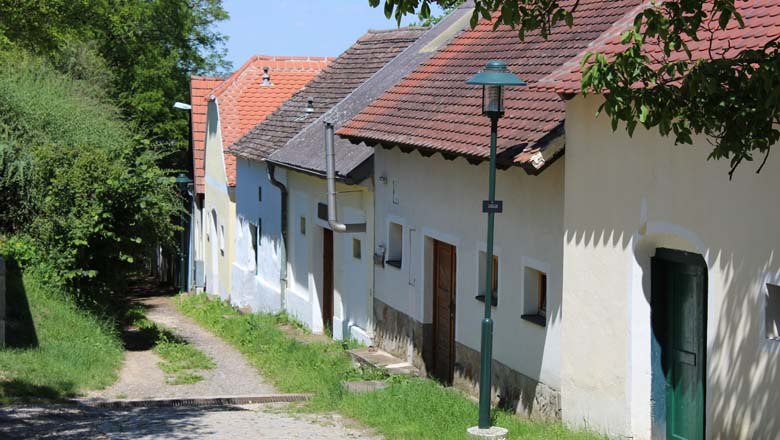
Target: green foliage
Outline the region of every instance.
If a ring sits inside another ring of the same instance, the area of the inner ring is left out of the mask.
[[[744,161],[752,161],[757,154],[763,159],[756,172],[762,170],[771,148],[780,138],[780,58],[778,54],[778,40],[774,39],[761,49],[744,51],[736,55],[725,50],[710,50],[706,59],[694,59],[685,41],[701,41],[700,35],[711,35],[714,28],[724,29],[732,22],[744,25],[734,0],[670,0],[652,3],[636,17],[633,28],[622,37],[627,47],[623,52],[609,58],[601,54],[588,54],[583,60],[582,92],[602,93],[605,101],[601,108],[610,118],[614,131],[623,124],[630,135],[640,123],[647,128],[657,128],[663,136],[672,136],[677,144],[692,144],[694,135],[705,135],[712,144],[711,159],[728,159],[731,166],[730,177]],[[494,27],[505,25],[517,30],[520,39],[530,32],[539,32],[545,39],[558,23],[573,24],[577,2],[554,0],[476,0],[471,22],[473,28],[480,18],[494,19]],[[430,4],[449,5],[450,0],[384,0],[385,15],[398,19],[419,10],[430,11]],[[661,49],[662,57],[648,57],[647,48]],[[377,7],[382,0],[368,0],[371,6]]]
[[[8,287],[16,290],[8,294],[22,295],[28,302],[38,346],[33,348],[8,348],[0,350],[0,404],[42,398],[57,399],[75,396],[88,389],[104,388],[114,382],[123,357],[122,346],[110,320],[100,319],[76,307],[71,299],[54,283],[46,279],[46,270],[35,266],[28,266],[20,282]],[[19,255],[27,253],[20,241],[10,245],[6,240],[0,254],[8,256],[7,251],[14,245]]]
[[[476,423],[477,405],[459,392],[427,379],[412,379],[396,376],[387,377],[386,373],[372,368],[354,369],[344,347],[333,341],[323,342],[302,342],[288,336],[278,328],[280,320],[277,316],[265,314],[240,314],[224,302],[209,300],[206,295],[192,296],[180,296],[177,301],[179,309],[205,327],[235,346],[276,386],[283,392],[313,392],[316,396],[301,410],[322,411],[338,411],[375,429],[387,439],[449,439],[466,438],[466,428]],[[548,423],[525,420],[498,410],[495,414],[496,425],[510,429],[510,439],[595,440],[604,438],[590,433],[569,431],[559,423]],[[345,380],[379,380],[386,379],[389,385],[387,389],[369,393],[352,394],[345,391],[340,383]]]
[[[224,36],[212,28],[214,24],[229,17],[218,0],[131,0],[118,2],[109,0],[0,0],[0,49],[12,47],[22,48],[47,58],[62,71],[73,75],[78,79],[88,79],[107,87],[108,93],[122,109],[124,115],[138,124],[146,136],[181,149],[186,148],[187,130],[187,114],[171,108],[173,101],[188,101],[189,79],[190,74],[221,73],[230,67],[224,58]]]
[[[117,109],[106,102],[94,86],[59,73],[46,62],[18,51],[0,55],[0,200],[5,208],[0,213],[0,230],[12,234],[25,234],[43,257],[76,287],[91,279],[102,283],[123,275],[157,243],[171,237],[175,229],[170,220],[182,206],[169,173],[157,167],[162,155],[139,139],[135,130],[121,120]]]

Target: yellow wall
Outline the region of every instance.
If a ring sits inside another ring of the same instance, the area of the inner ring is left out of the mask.
[[[577,97],[567,103],[564,229],[564,267],[561,363],[563,419],[569,424],[582,425],[639,439],[663,437],[651,428],[655,423],[651,401],[650,258],[659,246],[700,253],[708,264],[708,296],[706,412],[708,438],[775,438],[780,432],[780,342],[766,339],[764,329],[766,282],[780,282],[780,246],[778,189],[780,185],[780,159],[771,157],[762,174],[755,175],[756,163],[745,163],[730,182],[728,161],[707,161],[711,147],[705,139],[697,139],[695,145],[673,145],[673,140],[661,137],[656,131],[638,130],[630,139],[622,128],[613,134],[606,116],[594,120],[600,97]]]
[[[205,269],[207,280],[207,291],[211,294],[218,294],[223,298],[227,299],[231,290],[231,263],[235,260],[234,243],[234,228],[236,220],[236,214],[234,188],[228,187],[225,170],[222,140],[218,117],[218,104],[212,100],[208,105],[207,122],[205,172],[206,185],[204,204],[204,235],[202,239],[205,251]],[[216,232],[219,237],[221,227],[224,227],[224,253],[219,251],[218,245],[220,238],[212,236],[212,211],[216,211],[217,219]],[[216,259],[216,268],[217,282],[213,283],[215,274],[214,269]],[[211,248],[217,246],[216,252]]]

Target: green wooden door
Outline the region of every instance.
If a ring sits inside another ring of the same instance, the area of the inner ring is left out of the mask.
[[[653,261],[653,303],[656,328],[662,348],[663,370],[666,382],[666,431],[668,439],[683,440],[703,440],[705,427],[704,411],[705,406],[706,318],[706,267],[697,262],[701,257],[674,251],[659,250]]]

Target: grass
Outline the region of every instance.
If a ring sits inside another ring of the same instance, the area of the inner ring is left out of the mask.
[[[19,319],[8,323],[6,335],[11,343],[11,348],[0,349],[0,404],[40,400],[56,400],[77,396],[86,390],[103,388],[115,382],[123,355],[122,345],[112,322],[106,319],[101,319],[77,307],[61,292],[39,279],[34,270],[26,271],[22,276],[18,269],[9,263],[7,286],[9,318],[12,314]],[[11,339],[21,334],[26,334],[24,343],[15,344]]]
[[[186,341],[180,338],[164,327],[157,324],[145,317],[143,307],[139,304],[133,304],[127,313],[130,325],[139,329],[154,345],[153,351],[159,355],[161,359],[159,366],[165,375],[166,383],[173,385],[190,384],[200,382],[205,378],[198,373],[203,370],[213,369],[217,366],[212,359]]]
[[[226,303],[210,300],[204,295],[178,297],[177,304],[181,311],[236,347],[282,392],[308,392],[316,394],[305,409],[313,411],[337,411],[363,423],[389,439],[450,439],[467,438],[465,430],[476,422],[477,404],[458,391],[443,387],[431,380],[390,377],[375,370],[355,370],[346,352],[350,345],[331,341],[303,342],[287,335],[278,326],[288,324],[289,318],[265,314],[240,314]],[[526,420],[503,411],[494,411],[495,424],[509,429],[511,439],[592,440],[605,438],[588,432],[572,432],[558,423],[549,423]],[[353,379],[386,379],[389,383],[389,388],[371,393],[355,394],[344,391],[340,382]]]

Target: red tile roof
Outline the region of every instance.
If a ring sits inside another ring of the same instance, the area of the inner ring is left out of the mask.
[[[227,149],[275,110],[325,68],[331,59],[320,57],[286,57],[254,56],[220,85],[211,92],[218,105],[223,148]],[[229,186],[235,186],[236,167],[235,156],[225,151],[225,166]],[[269,68],[271,86],[262,86],[265,66]]]
[[[767,42],[780,37],[780,3],[776,0],[741,0],[734,3],[745,23],[743,28],[733,19],[724,30],[719,29],[717,22],[705,22],[705,28],[698,33],[699,41],[686,41],[695,60],[709,58],[710,49],[714,53],[726,58],[733,57],[745,50],[762,48]],[[535,85],[537,89],[566,93],[577,93],[581,91],[581,60],[586,52],[597,52],[608,56],[617,54],[627,47],[620,43],[620,36],[632,27],[634,18],[640,11],[648,6],[651,2],[647,2],[628,13],[588,47],[550,75],[542,79]],[[661,48],[656,44],[649,42],[644,49],[646,54],[652,59],[660,59],[662,54]],[[682,59],[683,53],[672,54],[671,60]]]
[[[192,107],[191,112],[191,134],[193,153],[193,162],[194,178],[196,193],[203,194],[205,191],[205,184],[204,180],[205,172],[204,162],[205,158],[205,139],[206,121],[207,103],[206,99],[211,91],[224,80],[220,78],[197,76],[192,76],[190,86],[190,103]]]
[[[493,32],[491,23],[482,20],[476,28],[464,32],[403,80],[379,98],[339,130],[338,134],[355,142],[364,141],[370,145],[378,143],[410,147],[481,160],[488,158],[489,121],[481,113],[481,88],[464,84],[466,80],[484,67],[490,59],[501,59],[508,63],[510,70],[531,84],[548,75],[579,53],[626,13],[638,4],[640,0],[580,0],[574,15],[574,26],[570,29],[563,24],[557,25],[547,41],[536,33],[526,35],[525,41],[520,41],[516,31],[503,27]],[[532,158],[544,147],[547,140],[561,130],[564,116],[564,103],[556,93],[525,88],[508,88],[506,96],[506,114],[499,124],[498,150],[501,162],[508,164],[531,165],[535,168],[542,166]],[[566,0],[563,5],[571,6],[574,0]]]

